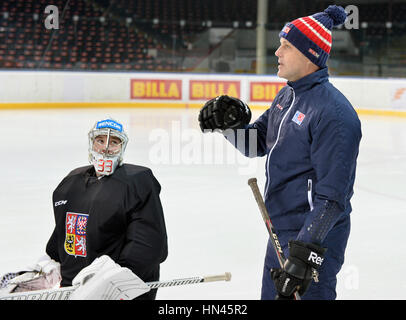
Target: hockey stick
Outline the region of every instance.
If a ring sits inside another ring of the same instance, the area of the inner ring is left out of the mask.
[[[251,178],[248,180],[248,184],[251,188],[261,213],[264,222],[265,222],[272,244],[277,255],[278,260],[281,268],[283,268],[285,263],[286,259],[283,252],[282,247],[279,241],[276,233],[271,221],[264,202],[261,194],[258,187],[256,178]],[[295,300],[301,300],[299,295],[296,290],[294,294]]]
[[[225,273],[220,275],[201,277],[195,277],[179,279],[164,281],[148,282],[147,285],[152,289],[160,288],[164,287],[194,284],[206,282],[223,281],[230,281],[231,279],[231,273],[227,272]]]
[[[42,290],[21,292],[13,293],[9,293],[0,297],[0,300],[68,300],[70,296],[78,286],[71,286],[69,287],[65,287],[54,289],[48,289]],[[200,277],[196,277],[184,278],[162,281],[149,282],[145,283],[152,289],[156,289],[159,288],[176,286],[183,285],[194,284],[206,282],[223,281],[231,281],[231,273],[227,272],[226,273],[219,275]]]

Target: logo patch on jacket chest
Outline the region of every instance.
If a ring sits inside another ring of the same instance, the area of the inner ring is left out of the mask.
[[[295,115],[293,116],[292,121],[299,125],[301,125],[301,124],[303,121],[305,117],[305,114],[301,113],[300,111],[296,111]]]
[[[65,248],[65,252],[70,255],[86,257],[87,253],[86,248],[86,230],[88,218],[88,214],[84,214],[68,212],[66,213],[65,228],[65,232],[66,234],[64,246]]]

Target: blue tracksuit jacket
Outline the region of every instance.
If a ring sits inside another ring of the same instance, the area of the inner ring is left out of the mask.
[[[226,138],[247,156],[266,156],[266,182],[264,196],[266,206],[272,222],[288,255],[287,241],[293,237],[299,240],[327,246],[326,261],[329,254],[339,255],[340,267],[343,261],[344,252],[349,232],[349,214],[352,210],[350,200],[353,194],[353,189],[359,145],[361,138],[361,125],[355,110],[343,94],[328,81],[328,68],[323,68],[295,82],[289,82],[278,94],[270,107],[253,123],[246,126],[244,130],[257,129],[256,141],[249,141],[248,131],[245,135],[246,142],[242,149],[234,139]],[[264,281],[269,282],[269,273],[265,275],[270,267],[279,267],[273,259],[273,250],[268,250],[265,264]],[[348,225],[347,229],[337,233],[338,238],[332,239],[330,235],[334,235],[334,228],[344,225]],[[263,299],[267,295],[265,291],[273,289],[271,284],[263,282]],[[253,142],[257,144],[256,155],[249,154],[249,149]],[[326,209],[327,203],[334,205]],[[331,294],[323,297],[332,298]]]

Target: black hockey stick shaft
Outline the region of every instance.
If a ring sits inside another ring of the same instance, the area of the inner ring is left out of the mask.
[[[250,186],[252,191],[261,213],[263,220],[264,221],[268,231],[272,244],[277,255],[278,260],[281,268],[283,268],[286,260],[280,243],[274,228],[271,221],[264,202],[261,194],[258,187],[256,178],[250,178],[248,181],[248,185]],[[299,294],[295,291],[294,296],[295,300],[300,300]]]

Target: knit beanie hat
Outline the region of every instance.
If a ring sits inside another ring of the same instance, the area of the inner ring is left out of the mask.
[[[336,26],[344,23],[347,17],[347,14],[341,6],[331,5],[322,12],[320,12],[306,17],[302,17],[286,24],[279,35],[287,40],[305,55],[308,59],[321,68],[325,67],[327,60],[329,56],[332,44],[332,38],[331,31],[333,26]]]

